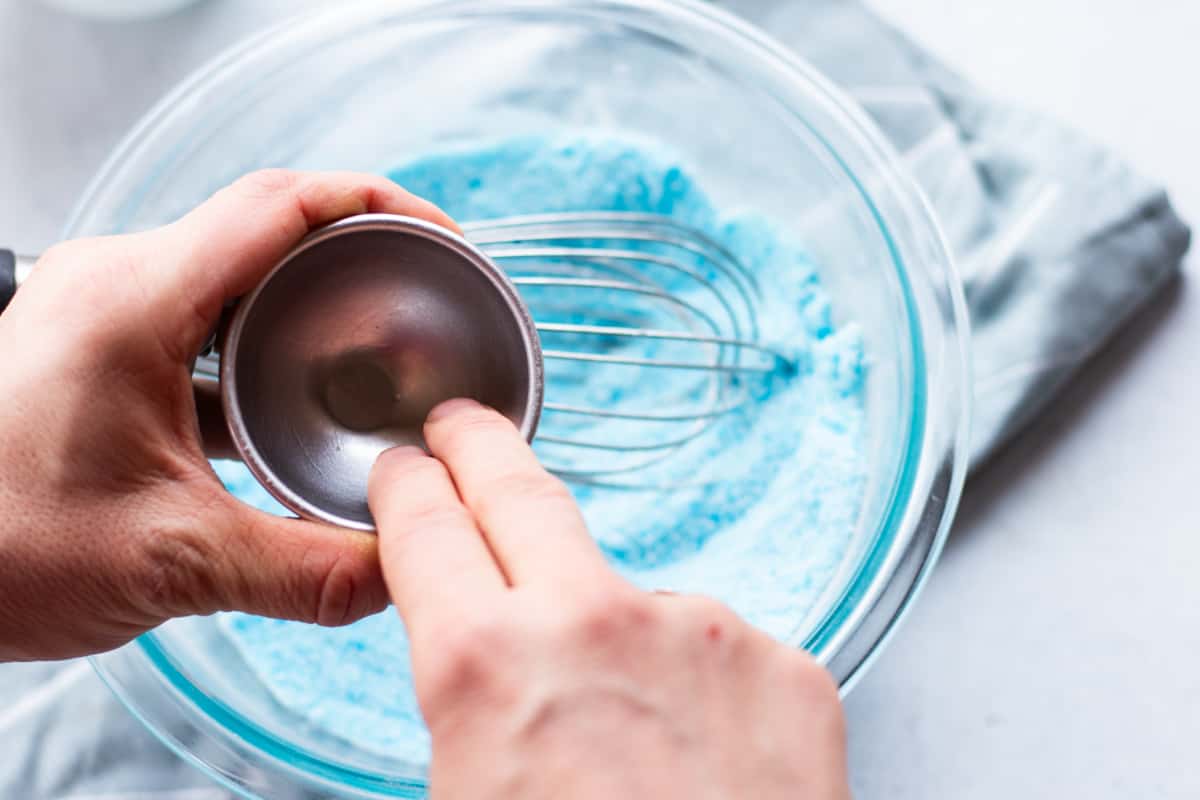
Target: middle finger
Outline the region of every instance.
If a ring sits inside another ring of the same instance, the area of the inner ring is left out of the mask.
[[[562,581],[575,585],[582,581],[608,579],[614,575],[588,531],[574,499],[561,481],[547,473],[512,423],[502,415],[473,401],[460,399],[441,404],[431,413],[425,427],[425,439],[433,454],[447,465],[465,505],[469,508],[513,586],[532,581]]]

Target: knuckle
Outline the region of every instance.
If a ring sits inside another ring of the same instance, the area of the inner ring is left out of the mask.
[[[250,198],[259,199],[286,193],[293,191],[299,182],[300,174],[296,171],[280,168],[268,168],[254,171],[247,174],[236,180],[232,186],[235,191]]]
[[[704,625],[711,622],[726,624],[735,623],[740,623],[740,619],[732,609],[724,603],[710,596],[697,595],[686,598],[685,608],[690,622],[697,625]]]
[[[504,663],[511,648],[511,636],[498,617],[481,616],[463,621],[452,629],[440,632],[434,653],[427,658],[427,666],[422,677],[424,700],[434,708],[455,702],[469,702],[486,694],[494,687],[499,665]]]
[[[571,623],[575,637],[588,645],[596,645],[634,638],[653,628],[658,621],[658,610],[649,597],[631,588],[618,586],[593,591],[575,609]]]
[[[130,259],[128,253],[112,246],[116,237],[98,237],[64,241],[51,246],[39,258],[35,273],[38,278],[47,279],[64,289],[70,287],[72,295],[84,295],[84,302],[90,304],[106,304],[112,301],[108,298],[121,283],[108,279],[114,270],[128,269]]]
[[[136,605],[155,617],[166,618],[191,614],[202,614],[225,609],[214,567],[217,555],[212,544],[204,535],[184,529],[160,528],[146,532],[143,564],[135,581],[133,600]]]
[[[147,259],[147,233],[68,240],[55,244],[41,255],[30,279],[30,287],[38,287],[52,312],[69,316],[73,324],[97,346],[114,343],[129,335],[132,320],[144,320],[148,303],[151,273]]]

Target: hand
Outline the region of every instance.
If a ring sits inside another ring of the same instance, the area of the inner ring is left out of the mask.
[[[381,178],[353,174],[268,171],[246,176],[174,224],[147,233],[67,242],[48,251],[0,319],[0,605],[0,660],[68,657],[110,649],[172,617],[231,609],[336,626],[386,606],[374,536],[276,517],[253,510],[227,494],[203,454],[190,378],[191,364],[226,301],[250,290],[312,227],[366,211],[403,213],[454,226],[439,210]]]
[[[437,800],[550,800],[791,798],[848,799],[842,713],[833,679],[807,655],[776,643],[714,600],[643,593],[611,571],[588,533],[574,501],[562,484],[544,471],[508,420],[470,401],[455,400],[435,408],[424,428],[433,459],[414,447],[387,451],[373,471],[368,496],[378,527],[385,580],[410,635],[417,696],[432,736],[431,796]]]

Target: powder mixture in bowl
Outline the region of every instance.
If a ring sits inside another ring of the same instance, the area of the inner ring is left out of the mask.
[[[762,216],[715,208],[689,169],[668,151],[640,142],[594,134],[506,139],[428,155],[395,168],[390,176],[411,191],[436,203],[460,221],[555,211],[610,210],[666,214],[701,229],[732,252],[753,272],[763,292],[759,316],[761,339],[788,353],[795,367],[756,386],[754,402],[726,418],[677,457],[689,479],[670,491],[573,485],[593,534],[618,570],[640,586],[716,596],[773,636],[791,638],[833,579],[849,547],[866,484],[864,387],[865,363],[861,334],[855,323],[836,323],[815,266]],[[390,610],[339,630],[233,614],[220,618],[224,631],[279,703],[356,746],[419,764],[427,762],[430,744],[412,690],[407,641],[399,618]],[[240,465],[224,462],[214,465],[229,488],[242,499],[267,510],[281,510]],[[555,396],[555,373],[547,374],[547,399]],[[642,389],[635,380],[618,391],[635,395]]]

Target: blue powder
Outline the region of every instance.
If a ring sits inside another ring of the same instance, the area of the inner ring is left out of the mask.
[[[753,389],[758,401],[725,419],[664,466],[656,477],[672,481],[670,470],[686,470],[687,483],[671,491],[635,491],[583,485],[574,486],[590,528],[616,568],[640,586],[715,595],[772,635],[788,639],[830,584],[848,548],[866,483],[864,387],[865,362],[861,333],[855,324],[838,324],[813,264],[759,215],[719,213],[688,170],[667,151],[622,139],[580,135],[555,139],[535,137],[480,144],[426,156],[395,169],[390,177],[463,221],[551,211],[590,210],[641,211],[670,215],[703,230],[740,257],[756,276],[762,288],[761,339],[786,349],[796,362],[794,374],[773,376]],[[397,616],[391,610],[343,629],[327,629],[236,614],[223,615],[222,625],[249,665],[282,705],[359,747],[421,765],[427,763],[430,745],[411,687],[407,640]],[[261,509],[280,510],[240,465],[225,462],[214,465],[233,493]],[[611,401],[623,401],[649,389],[638,385],[605,389]],[[568,372],[548,375],[547,398],[568,387],[555,381],[579,380]]]

